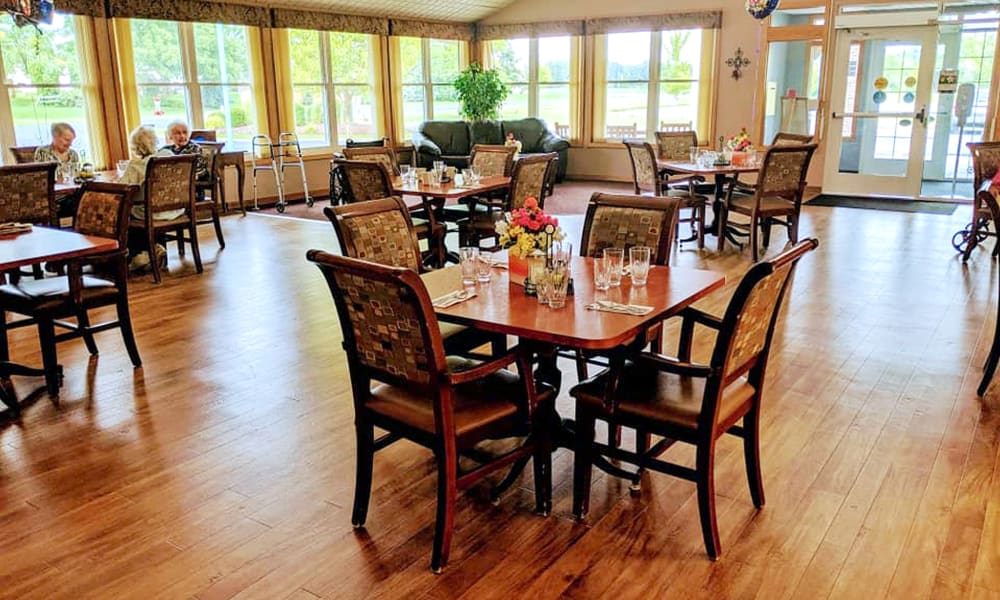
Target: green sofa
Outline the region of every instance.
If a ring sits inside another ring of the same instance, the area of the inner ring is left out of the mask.
[[[560,182],[564,179],[567,167],[569,142],[548,130],[544,120],[537,118],[526,118],[515,120],[470,122],[460,121],[425,121],[420,124],[413,140],[417,153],[418,166],[428,168],[437,160],[444,160],[446,164],[460,168],[467,167],[472,146],[476,144],[503,144],[508,132],[513,132],[516,139],[522,142],[522,154],[558,152],[556,181]]]

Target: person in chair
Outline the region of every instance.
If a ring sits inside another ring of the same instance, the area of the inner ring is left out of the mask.
[[[170,144],[161,148],[161,152],[168,152],[173,155],[182,155],[193,154],[197,156],[195,167],[195,179],[198,181],[207,181],[209,177],[207,162],[202,152],[202,148],[197,143],[190,141],[190,129],[187,124],[181,121],[174,121],[169,124],[166,131]]]

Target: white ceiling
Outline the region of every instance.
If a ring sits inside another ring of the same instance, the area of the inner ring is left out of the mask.
[[[390,17],[426,20],[466,22],[475,22],[514,2],[514,0],[221,0],[244,4],[263,5],[269,7],[344,13],[383,17]]]

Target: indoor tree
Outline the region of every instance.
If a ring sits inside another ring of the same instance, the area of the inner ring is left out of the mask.
[[[496,70],[485,69],[477,62],[473,62],[459,74],[454,83],[460,105],[460,114],[469,121],[480,121],[500,118],[500,108],[510,91]]]

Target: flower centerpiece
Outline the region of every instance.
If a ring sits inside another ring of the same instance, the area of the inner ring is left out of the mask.
[[[553,242],[564,239],[564,233],[559,226],[558,219],[546,214],[539,206],[536,198],[530,197],[525,200],[523,208],[513,210],[494,225],[499,238],[499,245],[508,250],[510,282],[522,285],[529,274],[529,269],[531,262],[543,266],[545,254],[551,247]]]
[[[754,152],[752,141],[745,127],[737,134],[726,137],[725,148],[731,152],[731,163],[735,166],[743,166],[749,163],[750,159]]]

